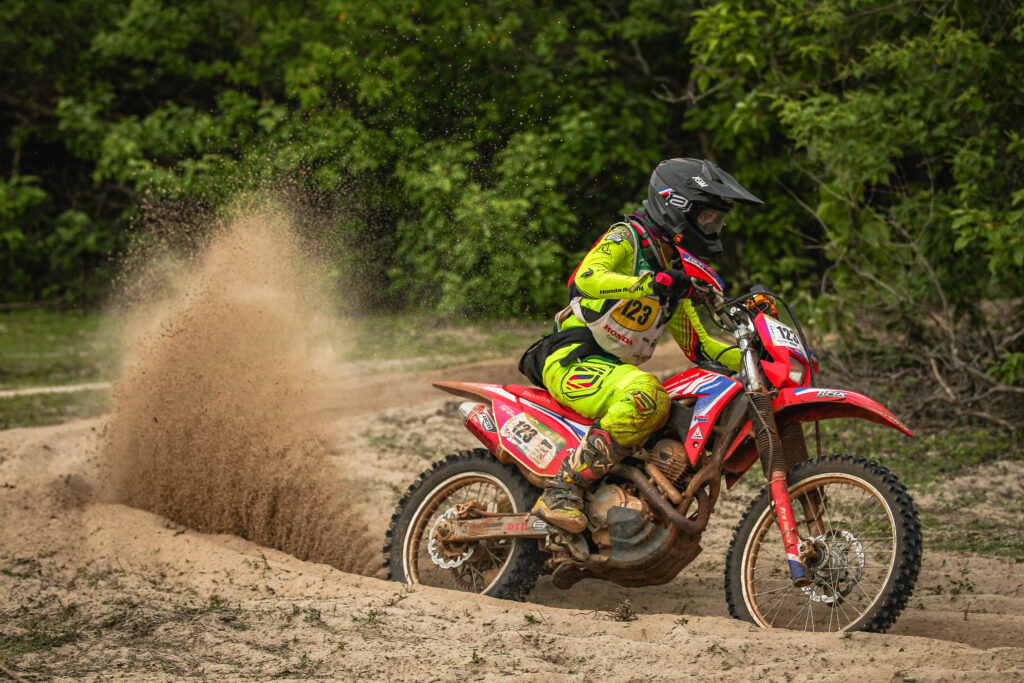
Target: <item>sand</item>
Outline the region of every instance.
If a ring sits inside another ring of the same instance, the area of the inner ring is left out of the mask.
[[[127,356],[114,390],[110,415],[56,426],[0,431],[0,678],[23,680],[82,678],[93,680],[243,679],[490,680],[655,680],[697,677],[731,680],[1021,680],[1024,667],[1024,565],[1011,559],[930,551],[927,525],[923,569],[907,609],[888,634],[816,634],[756,628],[728,617],[723,588],[724,558],[732,530],[759,483],[747,480],[724,494],[704,536],[704,552],[671,583],[630,590],[590,579],[562,592],[543,576],[525,604],[383,581],[381,549],[388,521],[400,495],[419,472],[448,453],[479,445],[460,423],[456,400],[429,386],[440,379],[522,384],[513,357],[415,373],[432,359],[412,359],[375,365],[335,343],[344,329],[318,294],[315,268],[279,213],[226,222],[193,258],[174,264],[157,263],[154,272],[172,275],[169,285],[124,310]],[[961,488],[1020,498],[1024,466],[1009,462],[991,464],[919,496],[920,506],[937,505]],[[678,368],[678,357],[665,344],[647,367],[656,373]],[[1024,522],[1020,506],[992,510]],[[614,619],[626,599],[636,620]]]
[[[588,580],[561,592],[543,577],[527,603],[514,603],[436,589],[407,587],[305,561],[232,535],[200,533],[136,508],[95,500],[104,418],[56,426],[0,432],[0,589],[3,638],[33,633],[55,644],[3,661],[5,672],[31,681],[33,672],[60,677],[153,679],[180,678],[354,678],[380,680],[486,680],[512,676],[532,680],[640,680],[681,678],[819,680],[825,677],[871,680],[1007,680],[1021,677],[1024,666],[1024,565],[1007,559],[926,551],[922,574],[910,605],[889,634],[815,634],[760,630],[728,617],[721,583],[727,542],[751,487],[725,494],[706,535],[704,554],[676,580],[660,588],[628,589]],[[390,382],[407,387],[405,400],[382,410],[361,400],[359,377],[335,379],[333,398],[322,410],[336,429],[328,441],[336,452],[344,451],[348,479],[364,483],[360,496],[371,503],[370,530],[380,539],[398,491],[439,451],[471,446],[473,440],[460,426],[453,401],[423,389],[437,373],[391,374]],[[497,381],[508,377],[507,363],[451,369],[445,376]],[[996,484],[1005,474],[981,470],[967,480],[979,489]],[[617,622],[608,613],[626,598],[639,618]]]

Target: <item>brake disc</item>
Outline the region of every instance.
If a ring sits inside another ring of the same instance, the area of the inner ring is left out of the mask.
[[[849,530],[830,530],[825,534],[812,540],[824,549],[823,558],[814,569],[814,578],[811,584],[800,588],[814,602],[830,604],[844,599],[861,580],[865,563],[863,545]],[[853,555],[853,563],[849,562]]]
[[[438,530],[440,526],[458,518],[456,507],[452,507],[439,517],[431,529],[427,546],[429,554],[433,563],[438,566],[445,569],[451,569],[461,565],[472,556],[476,545],[446,543],[438,538]]]

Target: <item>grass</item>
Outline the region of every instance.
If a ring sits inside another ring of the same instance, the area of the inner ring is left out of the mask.
[[[76,641],[82,637],[86,620],[79,618],[77,604],[71,603],[65,605],[56,600],[41,598],[38,603],[20,606],[10,617],[10,623],[14,628],[8,632],[0,634],[0,656],[5,660],[13,659],[30,652],[48,651]]]
[[[1014,558],[1018,562],[1024,562],[1024,532],[1017,521],[987,518],[961,511],[952,512],[949,508],[941,508],[935,515],[928,511],[923,511],[921,517],[923,526],[932,533],[931,547],[944,550]]]
[[[108,380],[113,370],[114,346],[111,336],[103,334],[105,318],[97,314],[34,310],[0,313],[0,389],[5,389],[86,383]]]
[[[428,367],[436,367],[445,364],[444,357],[461,364],[519,353],[541,336],[551,331],[549,322],[505,320],[481,322],[472,322],[462,319],[447,319],[421,314],[399,314],[395,315],[374,315],[358,318],[349,332],[353,338],[347,341],[356,345],[361,360],[382,361],[415,358],[424,358]]]
[[[893,471],[907,487],[913,497],[918,497],[987,463],[1024,460],[1024,444],[1019,436],[989,429],[967,428],[922,430],[915,438],[909,438],[899,432],[860,420],[837,420],[821,422],[823,453],[835,452],[863,456],[877,461]],[[951,498],[919,510],[929,548],[1010,557],[1024,562],[1024,532],[1018,522],[1022,506],[1021,501],[997,499],[990,491],[968,488],[956,490]],[[1005,513],[994,517],[977,512],[977,505],[984,500],[993,503]],[[813,427],[804,429],[811,457],[815,454]]]
[[[53,386],[109,381],[112,377],[118,350],[113,321],[95,313],[39,311],[0,312],[0,390]],[[524,349],[548,330],[547,323],[512,321],[471,322],[417,314],[379,315],[356,318],[337,338],[339,347],[358,350],[352,359],[364,362],[371,373],[374,364],[403,360],[402,369],[408,371],[443,367],[512,355]],[[109,405],[109,389],[0,397],[0,429],[47,425],[101,415]]]
[[[820,424],[824,454],[835,452],[866,457],[877,461],[894,471],[904,482],[919,486],[950,478],[984,463],[1002,460],[1019,460],[1024,458],[1024,442],[1005,432],[999,432],[986,428],[959,428],[947,430],[921,430],[912,439],[892,429],[864,421],[852,419],[825,421]],[[814,428],[808,425],[805,432],[811,456],[815,455]]]
[[[72,420],[99,416],[108,409],[110,394],[109,390],[85,390],[65,393],[49,393],[0,398],[0,430],[21,427],[30,427],[61,423]]]
[[[115,354],[114,336],[107,333],[108,321],[98,314],[36,310],[0,313],[0,390],[79,384],[107,381],[112,376]],[[44,393],[0,398],[0,429],[46,425],[103,414],[109,404],[109,389],[57,393]]]

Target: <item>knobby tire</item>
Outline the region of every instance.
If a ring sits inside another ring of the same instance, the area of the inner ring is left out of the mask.
[[[530,509],[541,492],[531,485],[515,467],[501,463],[486,449],[478,448],[448,455],[420,474],[401,499],[392,516],[383,548],[384,562],[388,580],[410,583],[404,564],[403,551],[406,535],[410,532],[414,516],[422,503],[436,490],[456,476],[477,472],[495,477],[501,481],[515,500],[517,511],[524,512]],[[489,586],[483,594],[496,598],[523,601],[535,585],[543,562],[543,556],[535,539],[515,539],[506,568],[496,582]]]
[[[922,539],[917,510],[905,487],[888,469],[873,461],[860,457],[834,454],[799,463],[790,470],[788,481],[791,490],[802,481],[815,477],[831,474],[854,476],[869,484],[881,496],[891,513],[895,528],[894,563],[879,596],[854,620],[842,629],[882,633],[890,628],[907,604],[920,570],[922,551]],[[757,624],[744,599],[744,568],[742,564],[747,545],[752,542],[756,525],[772,500],[767,486],[750,503],[735,531],[729,549],[726,563],[725,588],[730,614],[735,618]],[[781,543],[776,525],[774,531],[765,542]]]

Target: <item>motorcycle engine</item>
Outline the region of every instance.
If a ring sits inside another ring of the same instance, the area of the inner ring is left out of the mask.
[[[587,496],[587,513],[589,521],[588,528],[595,543],[604,548],[610,548],[611,544],[609,531],[607,527],[607,513],[613,507],[624,507],[639,511],[647,520],[654,520],[654,515],[646,501],[642,500],[631,487],[609,484],[605,484]],[[697,470],[690,463],[683,443],[672,439],[663,439],[646,451],[640,451],[634,456],[654,464],[667,478],[678,486],[683,486]]]
[[[588,496],[587,514],[589,522],[588,527],[595,543],[602,547],[611,547],[610,535],[607,525],[607,513],[613,507],[623,507],[639,511],[647,518],[653,517],[646,502],[619,485],[607,484],[600,487]]]
[[[674,439],[662,439],[644,454],[639,457],[654,464],[669,480],[678,485],[682,485],[692,477],[696,470],[690,463],[684,444]]]

